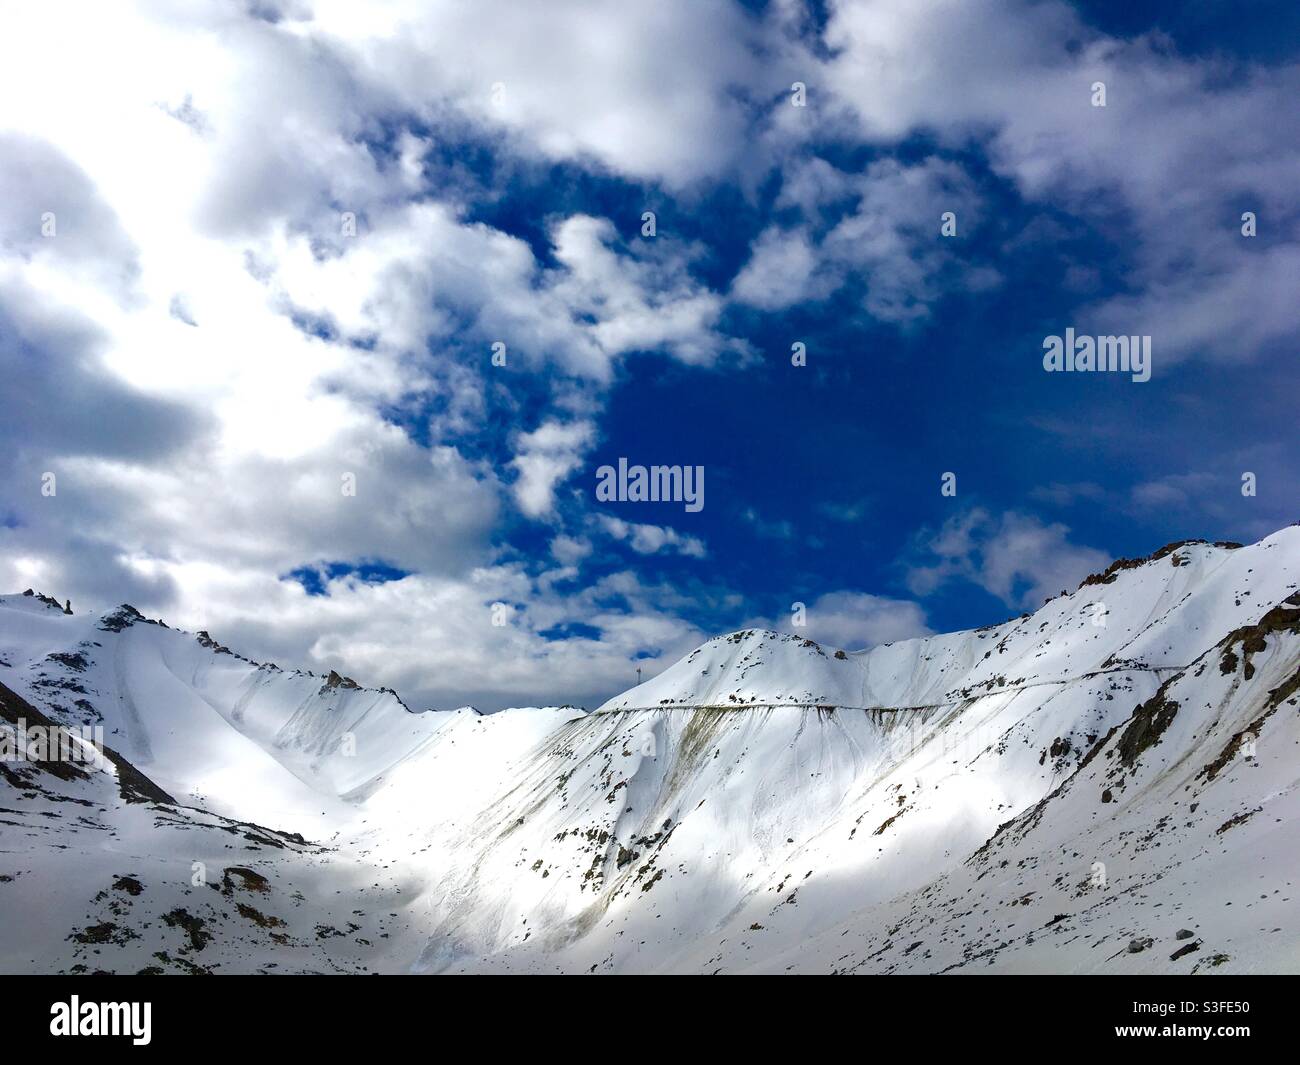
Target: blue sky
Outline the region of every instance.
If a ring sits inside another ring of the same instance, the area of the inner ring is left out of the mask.
[[[244,650],[395,687],[418,705],[598,702],[712,634],[756,623],[790,629],[792,603],[806,604],[809,636],[851,646],[991,623],[1034,606],[1107,562],[1186,537],[1253,540],[1296,518],[1295,389],[1300,47],[1295,5],[1159,4],[976,2],[919,8],[899,2],[630,4],[615,10],[414,4],[364,16],[324,1],[164,13],[147,4],[84,35],[111,34],[138,76],[97,93],[94,49],[10,70],[2,104],[0,360],[27,387],[5,399],[0,578],[95,606],[129,601]],[[1043,339],[1069,328],[1081,334],[1151,336],[1152,377],[1044,372]],[[707,504],[597,501],[595,470],[618,461],[704,467]],[[39,41],[50,10],[19,29]]]

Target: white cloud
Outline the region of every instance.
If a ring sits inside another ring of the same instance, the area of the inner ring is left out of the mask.
[[[34,135],[0,131],[0,188],[5,189],[5,204],[0,216],[0,249],[6,249],[32,275],[53,280],[62,274],[100,289],[122,301],[129,300],[138,271],[137,250],[110,207],[103,201],[93,183],[77,164],[52,145]]]
[[[1010,511],[997,517],[979,506],[948,519],[937,532],[924,529],[915,539],[912,556],[907,562],[906,583],[914,595],[929,596],[952,579],[970,581],[1014,608],[1035,609],[1047,598],[1076,587],[1086,575],[1106,568],[1112,558],[1100,550],[1073,544],[1068,540],[1069,528],[1059,523],[1045,524],[1033,516]]]
[[[641,664],[652,674],[701,642],[705,634],[677,617],[678,602],[658,589],[643,585],[634,574],[623,573],[561,596],[516,565],[487,565],[449,575],[417,574],[378,585],[343,576],[327,583],[328,595],[310,596],[296,583],[277,580],[267,573],[206,562],[169,568],[170,576],[193,596],[185,606],[165,612],[167,623],[193,631],[202,628],[232,648],[266,660],[323,671],[334,667],[366,684],[394,687],[414,709],[472,704],[488,712],[506,706],[575,703],[591,707],[636,681],[632,661],[640,652],[655,652]],[[574,622],[597,629],[599,638],[547,638],[541,634]],[[508,624],[494,626],[492,604],[508,604]],[[627,601],[629,609],[612,609],[603,605],[612,592]],[[73,606],[79,613],[89,605],[73,598]]]
[[[1226,495],[1225,488],[1230,490],[1231,486],[1224,484],[1224,478],[1203,472],[1195,472],[1172,475],[1135,484],[1131,491],[1131,500],[1136,507],[1146,510],[1165,510],[1186,508],[1215,489]]]
[[[585,158],[630,177],[684,185],[734,168],[746,146],[751,120],[747,101],[779,91],[790,81],[775,65],[788,45],[774,35],[774,28],[725,0],[643,0],[600,7],[577,0],[553,0],[544,5],[433,3],[390,3],[361,10],[347,0],[317,1],[311,19],[292,28],[305,37],[326,40],[367,76],[381,81],[409,110],[434,116],[447,109],[505,135],[519,146],[551,159]]]
[[[681,533],[670,527],[641,523],[630,523],[609,515],[602,515],[597,518],[600,525],[612,539],[628,542],[635,552],[646,555],[668,551],[695,558],[705,558],[707,551],[704,542],[697,537]]]
[[[590,555],[592,551],[592,544],[588,540],[561,534],[552,539],[550,546],[552,556],[563,566],[570,567],[574,566]]]
[[[1222,357],[1242,358],[1294,331],[1293,109],[1294,69],[1215,83],[1221,68],[1095,38],[1061,5],[845,5],[834,8],[828,39],[843,51],[818,64],[789,40],[788,8],[759,18],[732,4],[671,0],[596,8],[569,0],[540,7],[344,2],[289,4],[275,23],[228,3],[97,5],[49,2],[8,11],[0,90],[0,375],[11,382],[0,423],[0,491],[17,520],[0,525],[0,588],[45,582],[49,591],[105,607],[123,598],[206,625],[249,652],[328,664],[441,701],[489,686],[488,699],[609,695],[638,651],[685,649],[702,634],[678,618],[694,601],[620,573],[559,597],[592,546],[557,528],[540,574],[502,561],[502,502],[546,519],[597,436],[603,394],[626,357],[649,350],[698,367],[746,349],[725,334],[727,299],[697,278],[702,251],[676,238],[666,216],[654,241],[637,239],[640,218],[537,218],[537,246],[471,218],[462,182],[425,183],[425,154],[467,134],[513,167],[558,161],[688,193],[712,178],[741,176],[753,190],[794,145],[854,126],[873,141],[931,132],[946,148],[988,137],[995,167],[1028,195],[1085,211],[1096,188],[1119,187],[1140,237],[1132,295],[1092,308],[1099,320],[1154,322],[1175,354],[1210,343]],[[938,246],[937,213],[956,201],[964,234],[980,204],[953,164],[880,162],[856,176],[814,159],[786,167],[779,205],[802,216],[763,233],[732,295],[764,308],[823,296],[860,277],[871,313],[905,325],[951,288],[989,283]],[[962,576],[1014,600],[1059,584],[1056,575],[1096,554],[1067,545],[1062,529],[1010,516],[943,537],[914,579],[924,585]],[[494,340],[550,390],[548,414],[513,425],[514,460],[495,468],[472,438],[506,387],[487,361]],[[924,622],[904,606],[838,592],[814,603],[845,642]],[[413,572],[378,587],[342,579],[314,597],[280,577],[297,566],[366,556]],[[704,555],[703,541],[662,526],[622,523],[622,538],[635,552]],[[1235,236],[1236,203],[1258,203],[1265,236],[1252,246]],[[1081,83],[1099,70],[1113,87],[1106,113],[1083,110]],[[552,640],[540,635],[569,620],[599,628],[601,640]],[[783,99],[793,76],[810,82],[815,107],[802,113]],[[505,630],[489,626],[484,603],[518,603]],[[747,514],[761,536],[793,537],[791,524]],[[42,472],[58,472],[58,497],[39,495]],[[56,213],[57,237],[38,235],[45,211]],[[357,215],[357,237],[342,235],[343,211]],[[1073,34],[1087,46],[1065,55],[1059,42]],[[342,494],[343,474],[356,474],[356,496]]]
[[[843,590],[827,593],[804,605],[804,624],[795,626],[792,614],[767,621],[758,621],[758,625],[801,636],[836,647],[857,650],[873,646],[931,634],[923,608],[915,602],[851,591]]]
[[[578,214],[558,222],[551,231],[557,267],[543,268],[524,241],[481,224],[464,224],[452,205],[424,201],[371,212],[357,238],[330,237],[324,256],[320,237],[303,233],[278,234],[264,245],[269,288],[289,307],[322,316],[347,336],[403,355],[400,376],[376,380],[370,370],[354,375],[374,388],[410,389],[410,371],[422,369],[426,344],[471,347],[488,366],[493,343],[504,342],[507,366],[556,367],[569,374],[601,383],[609,381],[618,358],[634,351],[663,350],[688,363],[708,363],[735,344],[716,330],[723,300],[691,277],[688,259],[670,245],[639,242],[626,253],[617,249],[617,233],[609,221]]]
[[[521,510],[530,517],[537,518],[549,515],[554,507],[555,488],[578,467],[594,439],[594,428],[591,423],[580,421],[566,424],[555,421],[547,421],[534,431],[520,434],[516,441],[516,456],[510,463],[519,473],[514,488],[514,495]]]
[[[1283,291],[1300,270],[1295,249],[1300,223],[1292,176],[1300,162],[1300,120],[1292,103],[1300,86],[1300,63],[1250,69],[1221,60],[1181,58],[1158,34],[1124,41],[1096,32],[1066,3],[1019,0],[946,0],[922,5],[903,0],[835,4],[825,35],[832,55],[823,68],[839,119],[848,118],[867,139],[888,146],[919,130],[952,148],[983,143],[993,170],[1012,180],[1026,198],[1094,220],[1132,261],[1125,274],[1133,293],[1086,308],[1077,324],[1097,332],[1152,334],[1159,366],[1194,356],[1239,362],[1277,348],[1300,327],[1300,305]],[[1239,212],[1250,209],[1267,221],[1265,239],[1241,237]],[[1092,107],[1092,85],[1100,81],[1107,87],[1106,107]]]
[[[512,499],[528,516],[550,516],[558,489],[584,455],[619,358],[646,350],[705,365],[736,345],[717,331],[723,300],[691,276],[696,251],[678,241],[627,242],[611,222],[582,215],[550,219],[551,257],[490,225],[469,221],[457,187],[426,187],[422,156],[468,115],[496,129],[497,148],[588,165],[600,158],[678,183],[730,164],[745,108],[727,93],[709,94],[733,74],[690,57],[708,50],[697,5],[646,5],[638,16],[572,7],[553,14],[565,33],[541,49],[538,36],[484,33],[483,13],[451,5],[424,12],[418,34],[386,38],[405,18],[395,7],[315,4],[270,23],[224,3],[103,7],[52,3],[11,13],[0,81],[0,174],[7,208],[0,213],[0,372],[24,386],[8,392],[0,427],[0,588],[42,582],[86,610],[127,600],[179,623],[221,631],[240,649],[305,664],[339,664],[367,680],[442,699],[605,697],[622,686],[631,655],[685,648],[700,634],[673,614],[690,605],[625,580],[617,610],[599,605],[595,590],[553,591],[584,556],[583,540],[556,536],[553,568],[533,576],[501,562],[501,502]],[[497,468],[477,454],[490,390],[504,391],[488,360],[496,339],[508,344],[509,372],[541,369],[556,413],[517,435],[515,460]],[[412,573],[378,587],[340,578],[325,596],[308,596],[283,574],[300,566],[366,558]],[[477,109],[478,79],[503,64],[512,110],[493,118]],[[603,633],[598,645],[539,636],[576,613]],[[483,601],[519,602],[508,632],[479,626]],[[577,60],[607,31],[623,43],[598,53],[601,71]],[[40,496],[43,472],[58,473],[58,496]],[[562,66],[568,99],[544,96]],[[747,35],[755,21],[723,11],[723,19]],[[40,236],[41,214],[56,213],[57,236]],[[743,49],[730,49],[738,77],[750,68]],[[342,212],[356,215],[357,236],[344,235]],[[630,541],[646,548],[656,536],[647,526]],[[352,35],[349,19],[375,20]]]
[[[575,314],[593,317],[592,337],[602,350],[612,355],[643,349],[664,349],[686,363],[709,364],[727,347],[736,347],[714,332],[724,301],[689,278],[685,256],[651,248],[645,241],[640,242],[635,256],[619,256],[611,247],[617,235],[610,221],[579,215],[566,219],[554,232],[555,255],[567,272],[554,278],[553,290]]]
[[[973,183],[958,165],[938,158],[930,158],[909,166],[889,158],[874,163],[860,175],[847,175],[823,163],[819,169],[804,165],[795,169],[782,196],[815,216],[828,199],[850,200],[854,208],[817,239],[806,225],[790,229],[770,227],[755,240],[749,260],[733,282],[732,298],[768,310],[780,310],[800,302],[823,300],[850,281],[859,280],[864,285],[863,306],[876,319],[904,326],[928,317],[931,306],[950,290],[985,290],[997,284],[1000,277],[989,268],[969,266],[956,254],[961,242],[940,236],[941,215],[953,211],[963,239],[978,229],[980,209]]]
[[[762,232],[752,246],[749,260],[734,279],[731,292],[732,297],[746,304],[765,310],[781,310],[809,298],[824,298],[834,286],[823,282],[815,291],[811,283],[818,268],[818,257],[806,229],[785,230],[779,227],[770,227]]]

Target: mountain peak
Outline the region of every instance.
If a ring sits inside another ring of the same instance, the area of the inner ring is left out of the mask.
[[[51,610],[56,610],[67,615],[73,615],[69,599],[62,606],[57,599],[46,594],[35,592],[31,587],[22,592],[22,597],[32,600]]]
[[[0,774],[5,803],[28,829],[14,834],[29,869],[74,855],[102,875],[52,900],[43,875],[5,884],[6,897],[33,908],[57,906],[65,924],[95,913],[130,930],[88,958],[74,936],[53,944],[60,967],[83,961],[130,972],[169,953],[167,914],[190,905],[188,879],[175,877],[175,848],[257,876],[257,918],[218,891],[205,913],[214,933],[203,958],[232,971],[256,969],[250,949],[281,964],[297,950],[328,949],[320,931],[368,920],[375,887],[385,891],[384,917],[354,941],[377,966],[410,971],[777,970],[950,971],[972,964],[1008,971],[1181,971],[1255,966],[1289,956],[1291,940],[1265,930],[1284,927],[1296,868],[1285,826],[1297,817],[1294,759],[1300,696],[1300,533],[1289,528],[1247,548],[1181,540],[1019,618],[981,629],[908,639],[851,654],[796,634],[749,627],[716,637],[593,714],[557,707],[411,713],[389,692],[363,689],[344,675],[261,669],[212,640],[148,623],[129,605],[96,620],[57,616],[33,595],[0,601],[0,677],[32,710],[61,727],[97,719],[128,763],[179,804],[142,822],[97,779],[53,780],[62,796]],[[130,871],[135,910],[102,909],[105,877],[122,875],[102,833],[142,836]],[[1167,897],[1172,882],[1205,951],[1131,949],[1182,933],[1144,900]],[[32,951],[0,935],[0,961],[23,965]],[[249,947],[272,913],[285,934]],[[329,847],[307,845],[299,827]]]
[[[709,639],[655,677],[607,701],[596,712],[678,707],[748,708],[801,707],[881,709],[954,706],[975,693],[1017,689],[1026,684],[1063,683],[1090,673],[1121,667],[1158,669],[1184,665],[1202,651],[1208,619],[1240,626],[1254,621],[1256,608],[1271,594],[1291,556],[1271,557],[1272,545],[1296,535],[1286,529],[1247,548],[1231,541],[1177,540],[1142,558],[1117,560],[1102,572],[1084,579],[1076,591],[1048,599],[1037,612],[980,629],[908,639],[851,653],[795,634],[747,628]]]

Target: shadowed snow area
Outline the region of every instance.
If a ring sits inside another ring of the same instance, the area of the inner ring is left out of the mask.
[[[1300,526],[1248,546],[1187,542],[1113,566],[1030,614],[990,627],[847,652],[798,637],[751,629],[712,639],[654,678],[589,713],[568,707],[414,712],[392,691],[246,659],[208,636],[173,630],[125,606],[100,617],[77,616],[37,594],[0,596],[0,672],[7,730],[41,719],[69,728],[99,725],[118,760],[72,771],[53,763],[0,761],[0,904],[25,918],[0,926],[0,966],[7,971],[1090,971],[1296,971],[1300,944],[1294,921],[1300,730]]]

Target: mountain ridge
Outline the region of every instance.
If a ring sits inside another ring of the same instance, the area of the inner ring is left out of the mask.
[[[136,621],[101,631],[95,619],[0,601],[0,678],[72,723],[97,712],[133,761],[178,801],[158,824],[221,855],[231,822],[290,830],[321,845],[270,847],[256,828],[239,860],[274,887],[255,908],[298,947],[250,933],[231,895],[202,908],[177,875],[156,864],[136,870],[155,922],[178,906],[225,930],[202,949],[171,945],[171,961],[265,972],[277,958],[352,971],[960,971],[983,965],[1011,971],[1165,971],[1298,965],[1300,941],[1279,929],[1299,867],[1282,826],[1300,812],[1300,785],[1290,752],[1300,743],[1300,591],[1300,529],[1291,526],[1245,548],[1188,540],[1107,570],[1031,614],[986,627],[845,652],[793,635],[746,629],[708,641],[655,677],[588,714],[573,708],[411,712],[392,695],[321,676],[257,666],[211,639]],[[1129,947],[1168,935],[1151,898],[1155,883],[1180,882],[1179,909],[1199,911],[1196,952]],[[40,809],[30,815],[29,871],[104,861],[94,845],[46,849]],[[120,967],[145,962],[152,933],[141,925],[109,952]],[[1264,871],[1250,884],[1229,874],[1232,861]],[[343,930],[341,937],[311,947],[315,924]],[[105,824],[137,824],[135,816],[106,807]],[[1208,923],[1229,902],[1248,916]],[[1108,886],[1088,886],[1098,864]],[[0,961],[16,958],[0,934]]]

